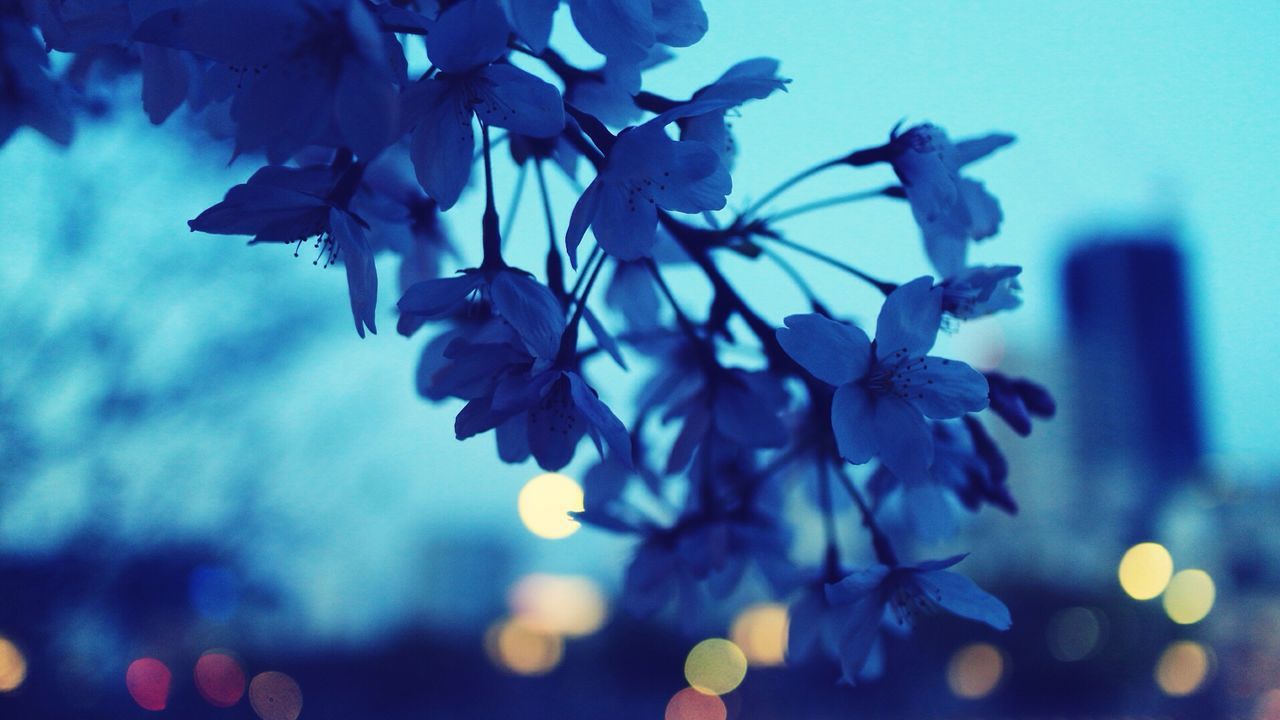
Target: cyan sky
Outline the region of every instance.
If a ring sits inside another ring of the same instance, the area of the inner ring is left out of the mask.
[[[733,201],[765,191],[769,179],[883,137],[898,118],[935,121],[957,137],[997,129],[1017,133],[1020,142],[972,169],[1002,201],[1007,216],[1001,234],[973,254],[976,261],[1023,263],[1026,306],[1004,320],[1010,346],[1022,353],[1043,353],[1062,341],[1057,267],[1073,236],[1093,228],[1140,228],[1154,223],[1178,227],[1190,257],[1200,357],[1212,447],[1233,462],[1277,464],[1280,454],[1272,429],[1280,425],[1280,393],[1273,378],[1280,370],[1277,274],[1280,270],[1280,186],[1275,163],[1280,156],[1280,50],[1280,2],[861,2],[834,0],[785,3],[705,0],[712,28],[702,42],[653,75],[654,83],[681,89],[695,87],[739,58],[773,54],[793,81],[789,94],[749,106],[736,126],[742,149]],[[893,277],[905,267],[926,271],[906,208],[882,203],[795,221],[793,235],[835,251],[874,246],[866,264]],[[831,193],[876,185],[885,174],[845,172],[827,179]],[[882,253],[882,246],[897,244],[899,252]],[[816,183],[810,197],[822,196],[822,183]]]

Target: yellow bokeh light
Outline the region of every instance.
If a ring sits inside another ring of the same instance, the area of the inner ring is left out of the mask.
[[[1164,591],[1170,580],[1173,570],[1173,562],[1169,553],[1162,545],[1152,542],[1144,542],[1131,547],[1124,555],[1119,566],[1119,580],[1124,591],[1133,598],[1139,600],[1147,600],[1157,597]]]
[[[730,638],[743,652],[750,665],[764,667],[783,665],[788,637],[788,618],[786,606],[778,603],[760,603],[745,608],[736,618],[731,627]]]
[[[22,685],[26,678],[27,672],[27,666],[26,659],[16,645],[5,637],[0,636],[0,693],[12,692]]]
[[[689,653],[685,663],[685,677],[691,687],[706,694],[723,695],[736,689],[744,679],[747,669],[747,658],[741,649],[731,641],[721,638],[709,638],[698,643]]]
[[[1051,618],[1047,630],[1047,637],[1050,652],[1056,660],[1067,662],[1073,662],[1085,659],[1094,653],[1102,643],[1105,626],[1105,617],[1096,609],[1084,607],[1069,607],[1058,612]]]
[[[718,696],[705,694],[692,688],[685,688],[675,694],[668,703],[664,715],[664,720],[726,720],[728,713],[727,708],[722,700]]]
[[[511,618],[494,624],[485,635],[485,647],[491,659],[498,667],[519,675],[540,675],[548,673],[560,663],[563,655],[563,639],[559,636],[529,625],[517,618]]]
[[[550,539],[559,539],[569,536],[579,529],[580,523],[569,517],[568,512],[582,512],[584,497],[582,488],[572,479],[560,473],[544,473],[536,476],[527,482],[520,492],[517,503],[519,516],[528,530],[539,537]]]
[[[523,577],[511,588],[508,599],[512,613],[526,625],[546,633],[568,637],[580,637],[592,634],[601,628],[606,618],[607,607],[604,595],[597,584],[588,578],[577,576],[561,576],[535,573]]]
[[[1210,667],[1210,655],[1206,648],[1194,641],[1176,641],[1168,646],[1159,658],[1155,672],[1155,679],[1161,690],[1168,695],[1178,697],[1192,694],[1202,686],[1208,675]]]
[[[1213,580],[1205,571],[1197,569],[1181,570],[1173,576],[1164,592],[1163,603],[1166,614],[1177,624],[1193,624],[1204,619],[1212,608],[1215,600],[1216,592]]]
[[[947,681],[951,690],[956,696],[966,699],[980,699],[990,694],[999,683],[1004,673],[1004,659],[1002,653],[994,646],[984,643],[975,643],[961,648],[954,653],[948,665],[947,674]]]

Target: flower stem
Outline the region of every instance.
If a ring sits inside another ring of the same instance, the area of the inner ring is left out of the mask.
[[[757,232],[760,236],[835,267],[848,273],[862,280],[875,287],[887,296],[898,288],[896,284],[880,280],[838,259],[790,240],[771,230],[766,229]]]
[[[694,325],[681,308],[674,295],[652,258],[645,258],[646,267],[673,310],[678,323],[691,340],[697,343],[701,343],[702,339],[697,333]]]
[[[826,462],[818,461],[819,473],[818,481],[819,503],[822,514],[826,545],[824,560],[824,572],[827,582],[836,582],[840,575],[840,565],[837,534],[836,533],[831,485],[830,469]]]
[[[806,179],[815,175],[822,171],[842,164],[843,158],[821,163],[806,169],[796,174],[784,181],[751,205],[738,216],[742,219],[748,219],[767,204],[787,190]]]
[[[589,276],[592,264],[598,260],[602,251],[597,244],[589,255],[581,270],[577,275],[573,286],[569,293],[570,300],[576,297],[585,279]]]
[[[842,467],[836,474],[857,506],[863,518],[863,524],[871,534],[873,549],[877,559],[881,564],[892,567],[899,563],[897,556],[888,538],[878,525],[866,501]]]
[[[482,217],[483,255],[481,267],[487,269],[496,269],[505,267],[501,252],[501,238],[498,215],[495,208],[489,128],[486,123],[481,123],[482,133],[485,176],[486,206]]]
[[[607,155],[615,142],[616,138],[601,121],[594,116],[584,112],[565,101],[564,109],[578,124],[582,130],[601,153]]]
[[[515,186],[505,220],[502,226],[501,233],[504,240],[510,236],[517,212],[522,199],[527,173],[527,165],[520,165],[517,174]]]
[[[825,305],[818,298],[810,285],[791,263],[777,253],[765,247],[760,247],[761,254],[768,258],[773,262],[787,275],[806,297],[814,311],[830,317],[830,315]]]
[[[807,203],[788,209],[780,211],[764,219],[764,223],[771,224],[800,215],[838,205],[884,196],[889,196],[889,192],[896,186],[886,186],[886,187],[878,189],[845,194]]]
[[[559,251],[559,238],[556,229],[541,159],[534,159],[534,168],[539,187],[544,216],[549,238],[549,245],[546,261],[548,284],[553,293],[562,303],[566,303],[569,296],[565,293],[563,261]]]
[[[557,359],[557,365],[566,366],[570,365],[577,346],[578,330],[581,319],[586,307],[586,303],[606,259],[602,252],[582,289],[581,295],[577,299],[573,314],[566,326],[561,342]]]
[[[777,341],[773,327],[751,308],[723,274],[710,256],[706,246],[697,242],[690,234],[697,229],[682,224],[665,212],[661,212],[658,219],[671,233],[683,250],[693,259],[712,285],[715,296],[713,309],[718,302],[741,317],[761,344],[764,355],[770,366],[791,374],[798,374],[802,372]],[[709,332],[715,331],[709,327]]]

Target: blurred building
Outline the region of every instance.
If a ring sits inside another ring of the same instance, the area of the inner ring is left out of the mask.
[[[1096,235],[1070,254],[1064,266],[1064,298],[1068,324],[1070,393],[1062,399],[1073,408],[1072,442],[1089,503],[1079,509],[1095,522],[1108,522],[1128,542],[1151,538],[1167,498],[1194,475],[1203,451],[1202,431],[1183,256],[1171,236],[1155,232],[1147,234]]]

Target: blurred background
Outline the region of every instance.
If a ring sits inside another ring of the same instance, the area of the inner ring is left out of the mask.
[[[1001,435],[1021,513],[968,517],[958,539],[923,553],[973,552],[960,568],[1011,605],[1014,629],[1002,634],[959,621],[927,618],[911,640],[889,641],[884,678],[856,689],[837,685],[835,665],[785,662],[786,609],[746,590],[700,621],[631,618],[615,607],[630,544],[566,520],[588,452],[561,477],[497,461],[490,437],[456,443],[451,430],[457,404],[428,405],[413,392],[420,343],[391,333],[396,287],[383,282],[378,337],[352,336],[343,274],[232,238],[189,234],[184,224],[256,168],[196,131],[185,110],[160,129],[148,125],[129,80],[101,90],[100,109],[65,150],[24,129],[0,150],[0,222],[6,250],[0,280],[0,717],[124,718],[160,711],[188,718],[459,717],[755,718],[1124,716],[1280,718],[1280,424],[1279,367],[1277,188],[1280,5],[1274,3],[768,2],[703,0],[712,24],[706,39],[646,76],[646,89],[683,98],[742,58],[779,57],[790,92],[747,106],[733,125],[740,149],[731,206],[741,208],[797,169],[883,140],[897,120],[938,122],[956,139],[1001,129],[1020,141],[971,170],[1004,205],[1002,233],[974,249],[973,262],[1023,265],[1023,309],[966,325],[942,338],[941,353],[1046,383],[1061,411],[1026,439]],[[788,235],[894,281],[928,272],[906,205],[881,199],[793,219]],[[805,303],[772,269],[729,257],[724,261],[775,323]],[[802,257],[794,262],[841,311],[873,318],[876,298]],[[795,191],[779,207],[887,183],[889,169],[834,171]],[[465,258],[475,259],[481,202],[474,188],[446,219]],[[600,389],[610,400],[625,398],[639,376],[614,375]],[[559,12],[555,40],[590,65]],[[802,526],[795,553],[816,557],[821,545]],[[541,239],[536,212],[523,212],[514,225]],[[675,271],[674,284],[697,298],[699,281]],[[552,190],[566,214],[574,190],[560,182]]]

